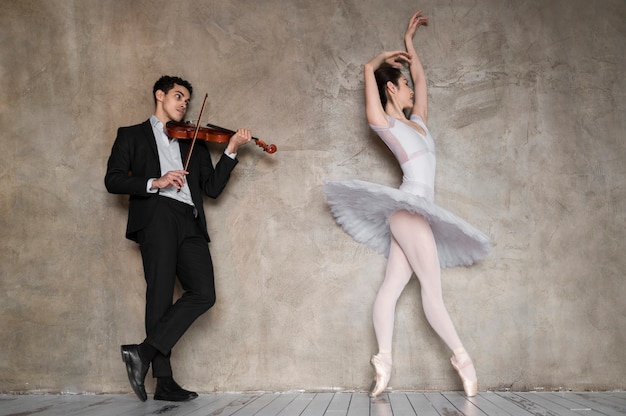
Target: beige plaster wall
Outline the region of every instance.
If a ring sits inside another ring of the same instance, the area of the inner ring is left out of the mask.
[[[0,2],[0,230],[0,391],[129,392],[118,345],[143,340],[144,281],[138,247],[124,238],[126,198],[108,194],[103,185],[106,161],[118,127],[144,121],[153,111],[151,87],[160,74],[176,74],[191,80],[196,92],[189,115],[196,116],[205,92],[210,96],[205,120],[231,128],[250,126],[255,135],[277,145],[279,152],[270,156],[251,144],[240,152],[240,163],[224,195],[217,201],[206,200],[217,280],[218,304],[192,327],[174,350],[175,377],[186,387],[200,391],[367,389],[373,376],[367,360],[376,349],[370,311],[386,260],[345,235],[333,220],[320,189],[325,179],[357,178],[396,186],[401,174],[391,154],[368,129],[364,116],[362,64],[382,49],[399,49],[409,13],[424,7],[431,24],[415,38],[429,77],[430,125],[438,145],[437,201],[492,236],[494,252],[478,266],[443,271],[446,304],[476,364],[482,389],[626,389],[625,220],[626,197],[625,140],[626,3],[621,0],[442,1],[282,0],[114,1],[4,0]],[[461,389],[448,360],[449,352],[425,321],[415,278],[399,301],[394,349],[396,367],[390,385],[395,389]]]

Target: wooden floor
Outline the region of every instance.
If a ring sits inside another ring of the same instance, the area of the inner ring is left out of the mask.
[[[531,415],[540,416],[604,415],[609,416],[626,415],[626,391],[614,392],[482,392],[472,398],[467,398],[459,392],[424,393],[420,392],[395,392],[382,395],[376,399],[370,399],[366,393],[298,393],[220,394],[202,394],[195,400],[183,403],[155,401],[150,397],[147,402],[142,402],[132,395],[0,395],[0,416],[26,416],[30,415],[45,416],[67,416],[71,415],[92,416],[127,416],[150,415],[181,416],[372,416],[409,416],[413,415],[436,416],[527,416]]]

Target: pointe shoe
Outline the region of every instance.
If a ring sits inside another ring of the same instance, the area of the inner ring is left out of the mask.
[[[388,371],[384,362],[378,355],[373,355],[370,362],[374,369],[376,373],[375,383],[373,383],[373,386],[370,391],[370,397],[374,398],[383,392],[386,388],[390,378],[391,367]]]
[[[477,380],[469,380],[465,378],[461,371],[462,369],[474,364],[468,355],[464,355],[466,356],[459,362],[457,362],[454,356],[450,359],[452,365],[455,369],[460,377],[463,385],[464,391],[467,397],[474,397],[477,393]]]

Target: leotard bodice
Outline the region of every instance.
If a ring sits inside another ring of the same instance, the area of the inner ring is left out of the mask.
[[[421,117],[413,114],[410,119],[424,129],[425,135],[420,132],[405,122],[387,115],[388,126],[369,126],[374,130],[390,149],[400,164],[403,174],[403,181],[399,189],[423,197],[430,201],[434,201],[434,190],[436,161],[434,141]]]

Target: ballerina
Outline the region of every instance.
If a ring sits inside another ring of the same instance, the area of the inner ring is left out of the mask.
[[[461,378],[465,394],[470,397],[477,393],[477,377],[473,363],[458,335],[443,301],[441,282],[441,268],[471,264],[484,258],[490,250],[490,238],[460,218],[434,203],[435,159],[434,141],[427,126],[427,87],[424,69],[413,44],[413,38],[418,28],[428,22],[419,10],[411,16],[404,38],[406,51],[384,51],[364,65],[366,116],[370,126],[388,146],[400,164],[403,172],[403,180],[399,189],[358,180],[326,181],[324,189],[331,211],[340,225],[357,241],[368,245],[388,258],[384,279],[378,291],[373,308],[373,323],[379,350],[370,360],[376,374],[369,396],[376,397],[386,389],[390,379],[392,367],[392,341],[396,302],[414,272],[420,282],[423,307],[428,322],[452,352],[451,363]],[[414,90],[410,86],[409,81],[402,73],[401,68],[404,63],[408,64]]]

